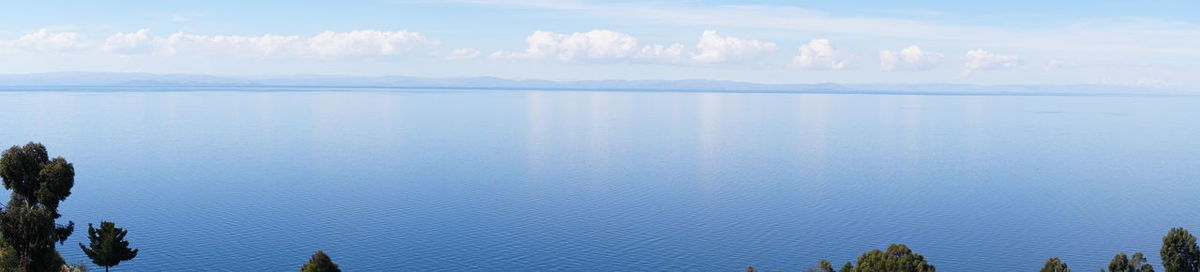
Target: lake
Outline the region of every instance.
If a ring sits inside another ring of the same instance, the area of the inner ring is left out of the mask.
[[[200,90],[74,91],[9,88],[0,93],[0,144],[7,146],[38,140],[76,165],[74,193],[60,207],[63,218],[81,225],[60,250],[69,263],[87,261],[76,244],[86,240],[86,223],[110,220],[130,230],[127,239],[142,252],[116,271],[297,271],[315,250],[324,250],[347,271],[736,271],[745,267],[799,272],[826,258],[839,265],[869,250],[904,242],[943,271],[1036,271],[1048,257],[1059,256],[1078,272],[1103,268],[1115,253],[1141,251],[1157,266],[1161,237],[1172,227],[1200,228],[1200,97],[1005,96],[654,92],[207,88]]]

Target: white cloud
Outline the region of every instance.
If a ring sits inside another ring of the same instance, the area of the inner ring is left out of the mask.
[[[457,48],[459,49],[454,49],[446,59],[451,60],[455,60],[472,59],[477,57],[481,55],[481,51],[471,48]]]
[[[800,47],[800,54],[793,58],[792,65],[796,67],[807,69],[827,69],[838,70],[843,69],[848,65],[851,55],[840,50],[833,48],[829,40],[825,39],[816,39]]]
[[[683,44],[676,43],[669,46],[659,45],[650,45],[642,47],[635,58],[667,63],[679,63],[677,64],[687,63],[692,57],[693,53],[688,50]]]
[[[945,56],[940,53],[925,51],[914,44],[899,51],[883,50],[880,51],[880,65],[883,70],[894,70],[898,69],[913,70],[928,70],[937,66]]]
[[[1049,24],[1037,28],[1007,27],[947,23],[924,19],[905,19],[892,16],[834,16],[824,11],[783,4],[731,5],[691,5],[689,1],[647,1],[523,0],[453,0],[453,1],[507,8],[568,12],[573,16],[606,19],[629,24],[638,24],[771,29],[791,31],[830,33],[860,37],[874,37],[892,39],[946,41],[948,36],[954,40],[998,46],[1016,46],[1043,51],[1078,50],[1096,51],[1100,53],[1119,54],[1136,50],[1138,54],[1176,56],[1200,56],[1200,52],[1192,48],[1200,39],[1196,23],[1140,17],[1125,17],[1101,19],[1086,19]]]
[[[175,33],[160,41],[160,53],[167,55],[204,55],[250,57],[257,57],[261,58],[285,56],[312,56],[306,52],[304,44],[299,36],[264,35],[256,37],[216,35],[215,36]],[[319,52],[313,51],[316,55],[320,55]]]
[[[324,32],[307,40],[308,49],[312,52],[322,56],[346,56],[379,55],[390,56],[418,49],[432,48],[438,46],[439,42],[429,40],[420,33],[405,31],[390,32],[374,30],[357,30],[349,32],[341,33],[329,31]]]
[[[329,31],[307,38],[294,35],[289,36],[268,34],[260,36],[205,35],[178,33],[165,37],[153,36],[147,28],[133,33],[116,33],[106,40],[103,47],[106,51],[124,55],[156,54],[161,55],[191,55],[256,57],[260,58],[275,57],[313,57],[317,58],[357,56],[390,56],[437,47],[439,42],[428,39],[419,33],[406,31],[391,32],[374,30],[357,30],[349,32],[333,32]]]
[[[536,31],[526,38],[527,48],[522,52],[496,52],[491,56],[501,58],[526,59],[540,60],[545,59],[554,59],[562,61],[575,61],[581,59],[619,59],[631,56],[636,51],[637,43],[636,38],[623,33],[607,30],[591,30],[591,31],[567,35],[544,31]]]
[[[966,76],[977,70],[1000,69],[1012,68],[1020,65],[1019,55],[994,54],[981,49],[967,51],[963,75]]]
[[[728,36],[724,36],[718,35],[714,30],[707,30],[702,33],[700,40],[695,47],[700,51],[691,58],[694,63],[718,63],[755,57],[771,52],[775,51],[778,47],[773,43],[754,40],[746,40]]]
[[[102,47],[104,50],[120,54],[140,54],[151,53],[156,50],[154,38],[150,36],[149,29],[141,29],[132,33],[127,33],[119,32],[108,37]]]
[[[594,30],[586,32],[567,34],[562,34],[544,31],[536,31],[525,39],[527,46],[524,51],[516,52],[498,51],[492,54],[491,58],[542,60],[554,60],[572,62],[586,60],[628,60],[683,64],[706,64],[731,62],[753,58],[777,50],[774,43],[718,35],[715,31],[709,30],[702,33],[696,47],[692,50],[679,43],[668,45],[651,45],[639,46],[637,39],[630,35],[609,30]]]
[[[482,5],[492,8],[567,14],[574,18],[617,23],[625,25],[648,25],[681,28],[754,29],[761,33],[827,33],[831,36],[852,37],[856,40],[883,43],[901,41],[939,48],[956,48],[962,52],[977,46],[1001,48],[1021,48],[1021,59],[1046,59],[1059,58],[1088,59],[1088,69],[1100,66],[1133,67],[1144,61],[1177,68],[1168,70],[1193,86],[1200,86],[1200,80],[1180,70],[1193,70],[1200,56],[1200,50],[1195,50],[1195,45],[1200,44],[1200,25],[1196,21],[1140,16],[1121,16],[1101,18],[1068,18],[1043,22],[1034,28],[1001,24],[995,25],[975,24],[909,16],[860,14],[838,15],[825,11],[769,1],[751,5],[695,5],[691,1],[489,0],[451,0]],[[1052,78],[1028,78],[1008,77],[1014,82],[1082,82],[1086,74],[1078,73]],[[896,81],[932,81],[943,80],[933,73],[917,74],[907,75],[889,75],[871,80]],[[868,77],[839,79],[846,81],[858,81]],[[962,55],[952,56],[947,52],[945,61]]]
[[[661,25],[703,26],[710,27],[714,26],[740,28],[778,29],[807,32],[843,33],[858,36],[879,36],[924,39],[943,39],[947,37],[968,38],[972,40],[985,40],[997,37],[1018,36],[1029,31],[1009,31],[988,27],[940,24],[923,20],[888,17],[845,17],[831,16],[828,12],[782,4],[728,5],[691,5],[689,1],[617,1],[549,0],[452,0],[456,2],[485,5],[496,7],[570,12],[574,16],[608,19],[617,21]]]
[[[0,45],[26,50],[41,51],[52,51],[75,50],[83,48],[85,45],[83,38],[79,34],[72,32],[52,32],[47,29],[41,29],[37,32],[28,34],[22,36],[15,40],[5,41],[0,41]]]

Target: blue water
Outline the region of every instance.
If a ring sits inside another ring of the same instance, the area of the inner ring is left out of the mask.
[[[246,89],[200,91],[121,92],[0,91],[0,145],[39,141],[76,164],[75,192],[61,206],[62,217],[80,223],[112,220],[129,229],[128,240],[142,251],[137,258],[115,268],[119,271],[296,271],[315,250],[326,250],[346,271],[735,271],[748,266],[799,272],[824,258],[840,263],[890,243],[906,243],[943,271],[1036,271],[1048,257],[1060,256],[1078,271],[1101,269],[1116,252],[1144,251],[1156,266],[1161,236],[1176,225],[1200,231],[1200,99],[1187,97],[939,96],[721,93],[413,90],[293,91]],[[86,238],[82,227],[59,249],[70,262],[86,261],[76,244]]]

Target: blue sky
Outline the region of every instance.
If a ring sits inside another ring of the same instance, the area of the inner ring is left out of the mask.
[[[776,83],[962,83],[985,84],[1094,84],[1191,88],[1200,87],[1200,15],[1200,2],[1179,0],[1117,1],[633,1],[464,0],[460,1],[384,0],[375,1],[7,1],[0,12],[0,73],[91,71],[252,75],[320,74],[429,76],[433,77],[488,76],[566,80],[579,79],[713,79]]]

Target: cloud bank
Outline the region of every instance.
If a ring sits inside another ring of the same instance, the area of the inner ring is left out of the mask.
[[[800,47],[800,54],[793,58],[792,65],[799,68],[806,69],[829,70],[840,70],[846,68],[851,57],[850,53],[835,49],[827,39],[815,39]]]
[[[71,32],[52,32],[44,28],[36,32],[24,35],[14,40],[0,41],[0,47],[5,47],[30,51],[53,51],[76,50],[84,48],[86,45],[81,35]]]
[[[939,53],[926,51],[915,45],[913,45],[897,51],[883,50],[879,51],[880,59],[880,65],[883,70],[929,70],[935,68],[945,56]]]
[[[759,56],[763,54],[775,51],[778,47],[773,43],[756,40],[748,40],[727,36],[718,35],[715,30],[707,30],[702,33],[700,40],[696,46],[698,53],[692,56],[692,61],[699,63],[719,63],[746,59]]]
[[[494,53],[492,57],[516,59],[554,59],[562,61],[574,61],[584,59],[614,59],[627,58],[635,52],[637,45],[636,38],[626,34],[608,30],[594,30],[586,32],[569,34],[562,34],[545,31],[536,31],[525,39],[528,48],[521,52],[505,52],[501,51]]]
[[[177,33],[166,36],[154,36],[149,29],[142,29],[135,32],[113,34],[106,39],[100,49],[111,53],[130,56],[147,55],[173,56],[180,55],[203,56],[230,56],[260,58],[289,57],[314,58],[348,57],[395,56],[407,53],[432,50],[441,43],[427,38],[422,33],[404,31],[357,30],[348,32],[336,32],[328,31],[309,37],[294,35],[276,35],[268,34],[260,36],[208,35]]]
[[[517,52],[501,51],[494,52],[491,57],[497,59],[528,60],[554,60],[568,62],[593,61],[624,61],[681,64],[706,64],[727,63],[753,59],[776,50],[777,46],[773,43],[721,35],[711,29],[703,32],[694,48],[689,48],[679,43],[668,45],[655,44],[649,45],[639,45],[637,38],[624,33],[608,30],[590,30],[592,31],[567,34],[562,34],[544,31],[536,31],[526,38],[526,50]]]
[[[988,70],[1014,68],[1020,65],[1019,55],[996,54],[988,52],[982,49],[975,49],[967,52],[965,56],[966,60],[964,67],[963,75],[965,76],[969,75],[978,70]]]

